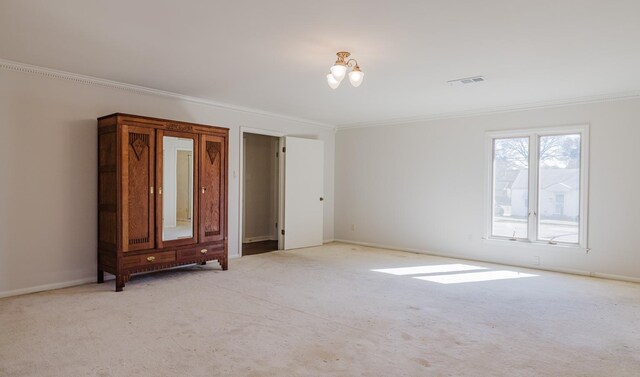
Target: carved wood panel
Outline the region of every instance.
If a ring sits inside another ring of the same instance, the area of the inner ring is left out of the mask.
[[[224,181],[226,174],[226,156],[224,137],[206,135],[202,135],[201,143],[200,164],[200,174],[199,176],[201,189],[200,194],[200,231],[199,229],[200,242],[207,242],[225,239],[225,224],[224,220],[226,217],[225,211],[226,195],[226,182]]]
[[[123,161],[123,201],[127,210],[123,220],[123,228],[125,236],[123,242],[123,250],[127,251],[154,248],[154,206],[151,188],[154,184],[155,142],[154,129],[131,126],[125,126],[123,141],[127,145],[122,147],[124,152]]]

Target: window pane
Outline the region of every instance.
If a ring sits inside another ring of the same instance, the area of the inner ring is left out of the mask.
[[[529,153],[529,137],[517,138],[494,139],[493,148],[494,159],[493,163],[492,236],[528,238],[528,203],[529,191],[528,187],[529,177],[528,169]]]
[[[568,135],[561,135],[541,136],[539,142],[539,155],[538,222],[538,240],[552,240],[556,242],[573,243],[579,243],[580,195],[580,134],[572,134]]]

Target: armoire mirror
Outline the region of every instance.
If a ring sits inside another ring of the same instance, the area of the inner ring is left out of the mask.
[[[193,186],[194,168],[193,163],[194,141],[190,139],[167,136],[163,136],[163,164],[162,173],[163,181],[162,185],[163,189],[162,197],[163,205],[162,211],[163,217],[163,232],[162,241],[190,238],[194,237],[193,226]]]

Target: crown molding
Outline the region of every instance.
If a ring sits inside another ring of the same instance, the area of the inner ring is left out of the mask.
[[[362,122],[342,124],[336,125],[336,131],[352,129],[390,126],[411,124],[415,123],[458,118],[491,115],[503,113],[569,106],[593,103],[608,102],[636,99],[640,99],[640,90],[636,91],[624,92],[564,99],[504,106],[476,109],[458,112],[442,113],[424,116],[400,118],[395,118],[382,121]]]
[[[84,75],[18,62],[0,58],[0,68],[7,70],[33,74],[45,77],[61,79],[78,83],[94,85],[127,91],[142,94],[152,95],[180,100],[224,110],[291,121],[311,126],[329,128],[336,132],[342,130],[400,125],[449,119],[489,115],[504,113],[593,103],[619,101],[640,98],[640,90],[634,91],[596,95],[592,96],[563,99],[477,109],[412,117],[395,118],[379,121],[346,123],[335,125],[244,107],[157,89]]]
[[[269,112],[215,101],[147,87],[136,85],[84,75],[13,61],[0,58],[0,68],[7,70],[33,74],[50,78],[56,78],[83,84],[94,85],[116,89],[143,94],[148,94],[167,98],[171,98],[221,109],[254,115],[287,120],[318,127],[336,129],[335,125]]]

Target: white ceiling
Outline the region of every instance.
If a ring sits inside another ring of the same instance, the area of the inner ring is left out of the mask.
[[[349,125],[419,117],[594,96],[640,91],[640,21],[640,0],[577,0],[529,1],[509,0],[369,1],[237,0],[222,1],[200,0],[56,0],[0,0],[0,58],[158,89],[334,125]],[[325,78],[338,50],[351,51],[365,73],[364,83],[358,88],[351,87],[346,79],[336,91],[328,88]],[[469,86],[448,86],[447,80],[483,74],[489,81]]]

